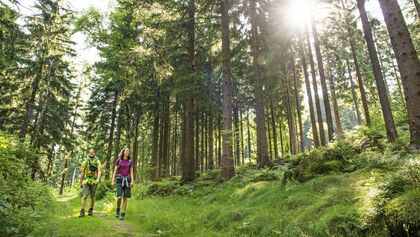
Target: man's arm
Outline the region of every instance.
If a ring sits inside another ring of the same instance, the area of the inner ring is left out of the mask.
[[[85,166],[83,162],[82,165],[81,169],[80,182],[80,187],[83,187],[83,183],[85,172]]]

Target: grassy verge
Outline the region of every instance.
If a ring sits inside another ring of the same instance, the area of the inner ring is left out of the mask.
[[[107,217],[95,217],[77,218],[80,198],[73,192],[59,199],[48,229],[44,232],[49,236],[420,236],[420,154],[402,149],[394,144],[388,147],[381,147],[380,151],[373,148],[361,148],[345,142],[285,159],[272,169],[256,169],[251,166],[238,168],[236,176],[232,180],[221,183],[218,179],[219,171],[215,170],[201,176],[193,183],[181,184],[178,178],[173,178],[154,183],[142,184],[135,187],[133,191],[134,196],[129,202],[126,221],[118,222],[113,218],[114,204],[114,192],[109,192],[96,206],[96,211],[106,213]]]

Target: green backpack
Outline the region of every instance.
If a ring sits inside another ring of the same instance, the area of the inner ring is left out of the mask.
[[[87,169],[88,167],[91,172],[89,176],[90,177],[94,177],[95,173],[98,169],[98,165],[99,161],[98,157],[95,156],[94,162],[93,163],[89,163],[89,158],[86,158],[85,161],[85,169],[86,171],[86,167]]]

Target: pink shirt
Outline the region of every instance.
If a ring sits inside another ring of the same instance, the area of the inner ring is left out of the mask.
[[[121,161],[120,163],[120,159],[117,159],[116,163],[115,161],[115,166],[119,166],[119,168],[117,172],[118,175],[122,176],[126,176],[130,175],[130,167],[132,163],[131,160],[127,160],[121,159]]]

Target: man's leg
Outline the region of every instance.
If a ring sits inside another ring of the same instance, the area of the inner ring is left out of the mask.
[[[83,217],[85,216],[85,212],[86,202],[87,196],[84,191],[83,193],[81,205],[81,209],[79,217]]]
[[[86,206],[87,195],[83,195],[82,197],[82,201],[81,206],[82,210],[84,210]]]
[[[95,203],[94,199],[97,185],[91,185],[90,188],[90,208],[88,214],[89,216],[93,215],[94,201]]]

